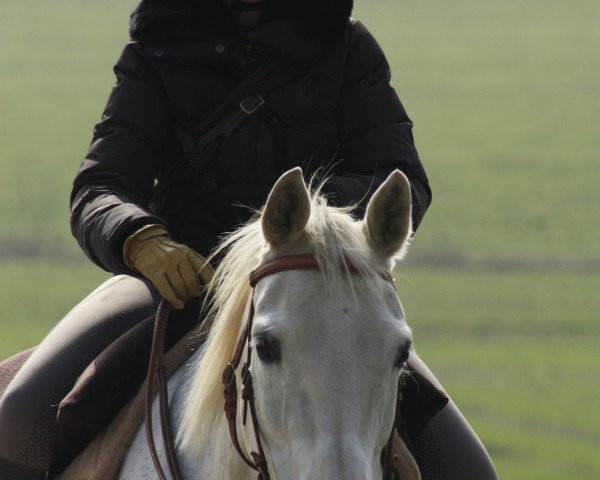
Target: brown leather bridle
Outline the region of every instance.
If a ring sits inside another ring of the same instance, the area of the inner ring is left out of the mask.
[[[270,480],[268,465],[262,444],[254,400],[252,377],[250,369],[252,355],[251,336],[254,313],[254,304],[251,300],[249,315],[241,334],[233,357],[223,372],[224,394],[224,409],[233,446],[244,462],[258,473],[258,480]],[[164,338],[169,308],[164,300],[157,315],[148,379],[146,405],[146,430],[152,458],[160,480],[167,480],[159,460],[154,443],[152,428],[151,407],[154,387],[153,382],[156,374],[159,381],[159,391],[161,426],[169,470],[174,480],[181,480],[180,471],[174,451],[168,420],[166,380],[164,373]],[[307,254],[285,256],[268,262],[251,272],[249,281],[253,289],[261,279],[280,272],[295,270],[320,270],[320,266],[314,255]],[[393,427],[384,451],[384,480],[400,479],[400,472],[404,471],[402,461],[405,448],[394,426],[399,425],[400,415],[401,381],[398,388],[398,400]],[[250,413],[257,451],[252,451],[249,458],[241,447],[237,431],[238,392],[236,372],[241,362],[246,347],[246,360],[241,370],[242,398],[244,405],[242,423],[246,425],[248,412]],[[381,270],[381,276],[387,281],[394,284],[394,278],[389,270]],[[359,272],[351,262],[346,261],[346,268],[353,273]]]
[[[258,480],[270,480],[268,466],[261,439],[254,401],[252,378],[250,369],[252,349],[250,341],[254,316],[254,305],[251,301],[248,318],[239,339],[233,358],[224,370],[223,375],[225,405],[224,408],[233,445],[240,456],[248,466],[258,472]],[[253,289],[263,278],[280,272],[294,270],[320,270],[321,268],[315,256],[310,254],[286,256],[270,261],[253,271],[250,275],[250,284]],[[251,460],[241,448],[237,432],[237,422],[238,394],[236,372],[241,362],[245,346],[246,348],[246,360],[242,368],[241,376],[242,382],[242,398],[244,402],[243,425],[246,425],[247,415],[249,410],[258,452],[250,452]],[[384,452],[385,459],[384,480],[391,480],[400,477],[397,463],[401,460],[396,452],[398,442],[402,441],[393,427]],[[381,276],[387,281],[394,284],[394,278],[389,270],[381,270]],[[358,273],[356,267],[350,262],[346,260],[346,266],[351,273]],[[400,409],[396,408],[395,426],[399,421]]]

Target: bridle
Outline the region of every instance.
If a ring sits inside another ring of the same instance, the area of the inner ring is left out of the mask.
[[[258,472],[258,480],[270,480],[266,458],[262,445],[254,401],[252,377],[250,369],[252,355],[251,336],[254,314],[254,305],[251,300],[248,318],[240,336],[233,358],[224,370],[223,375],[225,405],[224,408],[233,445],[244,462],[251,468]],[[260,280],[279,272],[295,270],[320,270],[321,268],[315,256],[308,254],[286,256],[270,261],[253,271],[250,275],[250,285],[254,289]],[[246,360],[242,367],[241,375],[242,391],[242,398],[244,405],[242,423],[246,426],[248,410],[251,418],[257,450],[250,453],[250,459],[241,448],[237,432],[237,422],[238,394],[236,372],[241,362],[245,346],[246,348]],[[391,480],[394,474],[394,467],[393,445],[396,440],[395,429],[393,428],[385,449],[386,466],[383,478]],[[394,278],[388,270],[381,270],[381,276],[387,281],[394,284]],[[347,259],[346,266],[351,273],[358,273],[358,269]],[[399,409],[397,409],[394,425],[398,419]]]
[[[247,465],[258,473],[258,480],[270,480],[268,465],[262,443],[255,405],[252,378],[250,369],[252,356],[251,335],[254,316],[254,304],[251,299],[248,317],[237,344],[234,356],[223,371],[224,395],[224,409],[233,446],[238,454]],[[146,414],[147,436],[152,457],[160,480],[167,480],[156,452],[152,431],[151,411],[149,406],[152,402],[153,384],[154,375],[158,374],[161,424],[167,457],[167,463],[173,480],[181,480],[180,470],[175,455],[168,423],[166,384],[164,373],[156,362],[160,362],[162,355],[154,350],[162,350],[164,346],[164,333],[168,315],[168,308],[163,300],[157,316],[148,380]],[[321,270],[320,266],[315,256],[310,254],[284,256],[268,262],[251,272],[249,280],[250,286],[254,289],[260,280],[279,272],[297,270]],[[392,480],[400,477],[401,465],[401,440],[395,428],[399,423],[400,410],[399,406],[401,383],[399,383],[396,415],[390,436],[384,450],[384,480]],[[242,397],[244,404],[241,423],[246,426],[248,413],[251,419],[257,451],[252,451],[249,458],[240,445],[237,428],[238,393],[236,372],[246,349],[246,358],[241,371]],[[386,269],[379,274],[387,281],[394,284],[394,279],[390,271]],[[347,259],[345,267],[352,273],[358,273],[357,268]]]

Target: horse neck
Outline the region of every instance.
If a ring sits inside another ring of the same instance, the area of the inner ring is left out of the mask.
[[[189,476],[184,474],[184,478],[226,478],[244,480],[255,480],[255,475],[251,469],[245,465],[237,455],[234,449],[229,436],[225,419],[223,414],[217,423],[217,426],[209,436],[209,440],[202,452],[201,458],[195,464],[193,470],[189,472]]]

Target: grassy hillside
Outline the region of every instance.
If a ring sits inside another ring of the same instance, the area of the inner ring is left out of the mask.
[[[600,443],[600,384],[595,367],[600,363],[598,313],[600,309],[600,196],[597,177],[600,165],[600,60],[598,56],[600,4],[597,0],[546,0],[483,2],[473,0],[404,2],[396,0],[357,0],[356,15],[374,32],[388,56],[396,88],[414,122],[416,140],[434,191],[434,202],[410,250],[407,263],[397,270],[399,292],[414,330],[417,347],[487,445],[503,480],[598,479],[600,472],[597,450]],[[136,1],[79,2],[28,0],[2,0],[0,7],[0,347],[0,358],[39,341],[57,320],[107,276],[84,259],[68,232],[68,199],[70,184],[114,80],[111,69],[127,37],[127,16]]]

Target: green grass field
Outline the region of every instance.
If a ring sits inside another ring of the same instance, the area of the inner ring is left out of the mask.
[[[355,14],[373,31],[389,57],[395,86],[415,124],[415,137],[434,190],[434,202],[410,250],[407,262],[397,269],[398,286],[419,350],[488,447],[502,480],[600,479],[600,377],[596,371],[600,361],[600,137],[597,132],[600,121],[600,28],[600,3],[596,0],[546,0],[483,2],[474,0],[405,2],[397,0],[358,0]],[[84,259],[68,232],[68,198],[70,185],[113,82],[111,69],[127,36],[127,16],[136,1],[79,2],[28,0],[2,0],[0,11],[0,358],[36,343],[75,304],[107,276]]]

